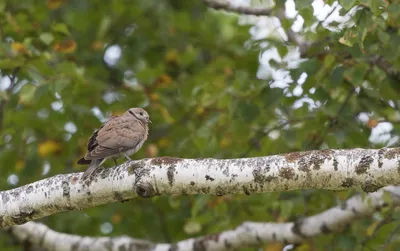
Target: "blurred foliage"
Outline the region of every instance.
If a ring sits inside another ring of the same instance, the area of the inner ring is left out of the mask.
[[[108,117],[136,106],[144,107],[149,113],[153,122],[148,140],[141,151],[134,155],[136,159],[159,156],[232,158],[269,155],[286,152],[326,148],[376,148],[393,144],[400,130],[399,106],[400,102],[399,1],[341,1],[340,16],[350,15],[345,23],[333,22],[326,26],[323,18],[318,19],[309,0],[296,1],[296,9],[304,20],[301,34],[313,45],[301,56],[305,59],[293,68],[293,43],[288,43],[278,36],[251,37],[249,32],[258,26],[239,24],[239,15],[207,9],[203,1],[181,0],[157,1],[153,0],[127,1],[74,0],[22,1],[0,0],[0,68],[1,72],[0,95],[0,190],[9,189],[57,174],[83,171],[86,167],[74,163],[86,151],[86,143],[92,132]],[[316,190],[307,190],[246,196],[163,196],[151,199],[138,198],[128,202],[102,206],[81,211],[60,213],[40,220],[56,231],[81,235],[128,235],[157,242],[171,242],[232,228],[244,221],[291,221],[321,212],[352,195],[354,191],[335,192]],[[398,245],[399,213],[383,211],[346,227],[343,232],[315,238],[299,246],[297,250],[381,250],[383,244],[391,251]],[[1,250],[20,250],[20,246],[14,244],[4,232],[0,237]],[[294,22],[294,18],[281,19],[283,30],[288,30]],[[279,56],[260,64],[260,59],[276,50]],[[263,250],[282,250],[282,244],[269,243]],[[283,10],[285,1],[278,1],[273,11]],[[370,140],[374,133],[380,135],[379,140]],[[285,81],[276,76],[277,72],[283,74]],[[333,6],[335,1],[324,1]]]

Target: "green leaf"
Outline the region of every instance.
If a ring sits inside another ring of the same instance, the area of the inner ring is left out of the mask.
[[[104,16],[99,26],[97,37],[97,39],[103,39],[105,35],[108,31],[111,25],[112,19],[108,16]]]
[[[69,36],[70,34],[69,30],[68,29],[67,25],[66,25],[63,23],[57,23],[52,26],[52,29],[54,32],[61,33],[61,34]]]
[[[39,38],[41,38],[39,39],[47,45],[51,45],[50,44],[54,39],[53,35],[51,33],[45,32],[41,34],[40,34]]]
[[[19,101],[20,103],[28,105],[31,104],[34,99],[35,95],[35,92],[37,88],[33,84],[27,83],[22,87],[22,88],[19,95]]]
[[[339,0],[340,5],[345,9],[343,10],[349,11],[354,5],[355,7],[356,0]]]
[[[0,59],[0,69],[14,69],[21,66],[25,63],[25,60],[21,57],[17,57],[19,58],[12,58]]]
[[[369,65],[360,63],[355,66],[355,67],[348,69],[345,71],[345,75],[346,79],[352,83],[357,86],[359,86],[363,83],[365,74],[366,74],[369,69]]]
[[[282,45],[278,45],[280,46],[277,46],[277,49],[279,54],[281,58],[283,58],[287,55],[288,51],[288,50],[287,46]]]

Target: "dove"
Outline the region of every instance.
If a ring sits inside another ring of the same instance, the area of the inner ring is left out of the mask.
[[[93,133],[88,142],[86,155],[78,160],[77,164],[83,165],[88,164],[89,166],[82,176],[81,180],[84,180],[91,176],[92,173],[108,159],[112,158],[117,166],[116,158],[124,157],[128,160],[132,160],[129,156],[137,152],[142,147],[148,136],[148,125],[151,121],[147,112],[141,108],[131,108],[119,116],[113,116],[97,130]]]

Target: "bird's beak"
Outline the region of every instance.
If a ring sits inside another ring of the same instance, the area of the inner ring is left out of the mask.
[[[152,121],[148,118],[147,117],[147,122],[150,123],[152,123]]]

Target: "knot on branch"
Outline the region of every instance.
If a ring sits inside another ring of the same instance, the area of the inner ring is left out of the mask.
[[[135,190],[137,194],[143,198],[149,198],[154,196],[158,194],[154,188],[151,183],[147,182],[145,183],[139,183],[135,184]]]

